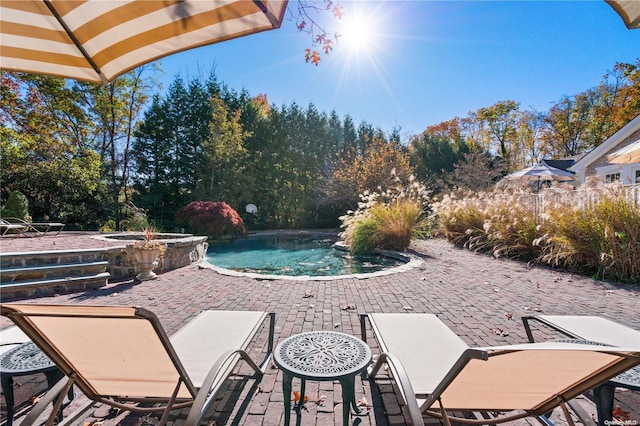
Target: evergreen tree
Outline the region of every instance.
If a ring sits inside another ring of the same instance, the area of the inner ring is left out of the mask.
[[[354,156],[358,154],[358,149],[357,144],[358,136],[353,119],[348,113],[344,118],[343,123],[343,155],[350,155]]]
[[[172,229],[173,218],[166,211],[167,206],[172,211],[173,198],[167,191],[170,181],[171,163],[173,159],[170,132],[172,126],[166,113],[165,103],[159,95],[155,95],[150,106],[144,115],[144,120],[135,133],[136,138],[133,145],[135,168],[135,187],[137,191],[134,203],[139,207],[152,212],[155,224],[165,229]]]

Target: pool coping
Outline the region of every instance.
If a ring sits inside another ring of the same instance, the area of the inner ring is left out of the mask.
[[[258,280],[269,280],[273,281],[277,280],[298,281],[325,281],[347,279],[365,279],[390,275],[407,271],[419,266],[424,262],[421,258],[415,255],[395,251],[376,249],[374,253],[406,262],[401,265],[380,271],[365,273],[338,275],[315,276],[305,275],[292,276],[288,275],[261,274],[250,272],[243,272],[217,266],[209,263],[205,258],[198,262],[198,267],[206,269],[210,269],[222,275],[252,278]],[[347,246],[342,242],[338,242],[333,246],[339,250],[348,251]]]

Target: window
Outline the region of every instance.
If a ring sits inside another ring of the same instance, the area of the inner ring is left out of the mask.
[[[610,183],[618,181],[620,181],[621,176],[620,172],[615,173],[607,174],[605,176],[605,181],[606,183]]]
[[[636,170],[635,173],[635,183],[640,183],[640,170]]]

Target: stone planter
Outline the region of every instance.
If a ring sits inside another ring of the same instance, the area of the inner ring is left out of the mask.
[[[132,251],[135,263],[135,270],[139,273],[135,276],[137,280],[143,281],[156,279],[157,277],[153,270],[158,266],[160,255],[166,250],[166,244],[162,246],[155,244],[151,247],[138,246],[134,245],[128,247]]]

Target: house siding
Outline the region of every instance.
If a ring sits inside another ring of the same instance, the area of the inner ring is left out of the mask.
[[[611,154],[640,139],[640,129],[638,129],[628,137],[622,141],[618,144],[612,147],[603,155],[588,166],[585,171],[585,177],[594,176],[598,176],[597,168],[610,165],[606,157]]]

